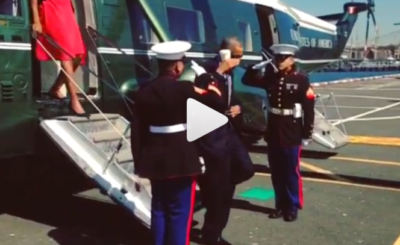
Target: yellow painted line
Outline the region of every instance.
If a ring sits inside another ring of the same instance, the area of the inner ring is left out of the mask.
[[[302,162],[301,161],[301,166],[310,170],[317,173],[323,174],[329,177],[338,181],[344,181],[348,182],[351,181],[344,178],[339,176],[332,172],[328,170],[324,169],[321,168],[308,163]]]
[[[375,164],[382,165],[400,166],[400,162],[389,161],[377,160],[371,159],[357,158],[347,157],[343,157],[333,156],[335,157],[331,157],[328,159],[337,160],[348,161],[355,162],[359,162]]]
[[[360,184],[348,182],[333,180],[318,179],[312,178],[304,177],[301,179],[308,181],[322,183],[333,184],[347,186],[359,187],[371,189],[384,190],[389,191],[400,192],[400,189],[399,189],[388,187],[375,186],[371,185]],[[254,175],[266,177],[267,175],[269,178],[270,174],[264,173],[257,173]]]
[[[393,245],[400,245],[400,236],[399,236],[396,241],[395,241]]]
[[[350,142],[350,143],[355,144],[377,145],[386,146],[400,146],[400,138],[394,137],[380,137],[360,136],[349,136]]]

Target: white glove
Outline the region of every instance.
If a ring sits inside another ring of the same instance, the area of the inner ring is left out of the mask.
[[[191,62],[192,66],[191,64],[191,69],[195,72],[197,76],[199,76],[205,73],[207,73],[205,69],[197,64],[196,62],[192,60]]]
[[[305,146],[309,145],[310,144],[312,140],[310,139],[303,139],[302,141],[302,145]]]
[[[254,65],[252,68],[256,70],[259,70],[265,68],[268,64],[272,62],[272,59],[264,61],[263,61]]]
[[[205,166],[204,158],[203,157],[199,157],[199,160],[201,164],[201,169],[202,173],[205,173],[205,169],[206,171]]]

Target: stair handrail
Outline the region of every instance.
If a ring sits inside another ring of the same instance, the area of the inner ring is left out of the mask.
[[[110,46],[114,48],[120,52],[124,55],[128,56],[130,55],[126,53],[123,48],[120,47],[106,37],[91,26],[89,25],[87,25],[86,30],[94,46],[95,44],[96,48],[96,52],[101,58],[103,62],[104,63],[105,63],[104,59],[100,53],[98,52],[96,43],[95,42],[94,38],[99,37],[106,43]],[[143,65],[133,59],[133,62],[143,70],[152,76],[154,76],[154,74],[143,66]],[[106,66],[107,68],[108,70],[108,66]]]

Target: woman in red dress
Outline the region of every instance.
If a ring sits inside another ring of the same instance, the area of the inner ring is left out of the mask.
[[[31,5],[33,16],[33,30],[39,33],[42,33],[48,36],[56,43],[66,51],[61,50],[50,43],[43,36],[39,35],[39,40],[45,48],[56,60],[60,61],[62,67],[71,78],[78,66],[84,62],[86,50],[75,15],[73,6],[71,0],[31,0]],[[52,98],[61,100],[65,99],[60,90],[65,82],[70,98],[69,109],[79,116],[87,116],[79,100],[76,85],[61,71],[56,80],[49,93]],[[49,54],[45,52],[41,45],[37,44],[35,52],[39,61],[47,61],[52,60]],[[73,60],[70,55],[75,57]]]

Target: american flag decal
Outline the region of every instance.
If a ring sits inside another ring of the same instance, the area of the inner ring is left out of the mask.
[[[355,14],[356,10],[356,7],[352,6],[351,5],[348,9],[349,14]]]

